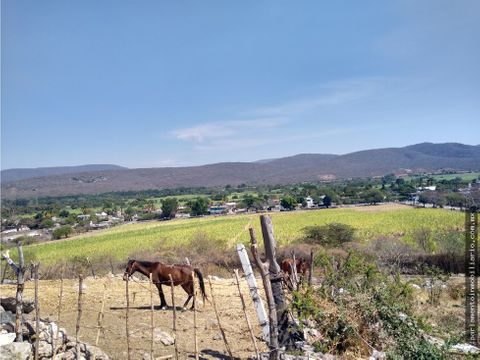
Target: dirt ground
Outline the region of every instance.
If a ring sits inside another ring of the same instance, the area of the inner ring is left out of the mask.
[[[100,335],[98,346],[114,359],[127,359],[125,281],[119,275],[94,279],[90,276],[84,280],[83,309],[81,320],[80,340],[95,345],[97,334],[98,315],[100,311],[104,294],[105,294],[105,305],[103,325],[105,329]],[[212,280],[213,289],[221,323],[225,330],[227,339],[234,356],[243,360],[256,353],[251,340],[235,282],[233,278]],[[132,359],[141,359],[143,354],[150,352],[151,340],[150,326],[151,319],[149,283],[144,277],[129,282],[130,305],[129,324],[131,336]],[[198,347],[201,359],[226,359],[226,352],[212,304],[208,302],[204,305],[199,300],[197,314],[197,327]],[[188,297],[181,287],[175,287],[175,300],[177,311],[177,336],[181,359],[194,358],[194,313],[190,310],[182,311],[181,306]],[[61,312],[59,324],[66,329],[69,336],[74,337],[78,302],[78,280],[64,280]],[[39,284],[40,317],[58,321],[60,280],[43,280]],[[241,278],[241,289],[247,304],[247,311],[254,329],[260,351],[266,351],[266,346],[261,336],[261,332],[245,279]],[[173,311],[171,307],[166,310],[154,309],[154,327],[173,335]],[[174,346],[165,346],[160,342],[154,342],[154,357],[174,354]],[[12,285],[0,285],[1,297],[15,295],[16,287]],[[24,298],[34,299],[34,283],[30,281],[25,284]],[[164,287],[167,303],[172,304],[170,287]],[[159,295],[154,287],[153,299],[155,306],[159,306]],[[212,299],[207,278],[206,283],[207,296]],[[257,279],[259,287],[261,282]]]

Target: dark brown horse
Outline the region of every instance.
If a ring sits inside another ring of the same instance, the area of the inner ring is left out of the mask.
[[[309,263],[306,259],[302,258],[296,258],[295,261],[295,268],[298,275],[301,276],[305,277],[309,268]],[[291,258],[285,258],[281,263],[281,268],[284,273],[289,275],[290,276],[292,275],[293,269],[294,260]]]
[[[198,278],[201,292],[204,302],[207,297],[205,291],[203,276],[199,269],[188,265],[179,264],[169,265],[159,262],[154,262],[134,260],[129,260],[122,280],[128,281],[128,278],[138,271],[149,278],[152,273],[152,280],[158,290],[160,298],[160,308],[166,308],[167,305],[161,284],[170,285],[170,281],[169,274],[172,277],[174,286],[181,285],[188,295],[187,299],[183,306],[185,308],[194,294],[194,279],[191,272],[194,272]],[[191,308],[193,309],[195,305],[195,297]]]

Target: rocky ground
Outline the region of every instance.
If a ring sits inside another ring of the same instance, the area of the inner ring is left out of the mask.
[[[125,324],[126,307],[125,292],[125,283],[120,276],[110,277],[96,279],[90,278],[84,279],[83,309],[80,332],[80,340],[90,344],[96,345],[98,317],[104,296],[105,302],[103,324],[104,331],[100,332],[98,346],[113,359],[127,359],[127,346]],[[216,279],[212,281],[216,301],[220,314],[221,321],[234,356],[245,359],[255,353],[241,306],[237,288],[233,279]],[[55,321],[66,330],[70,338],[75,337],[75,327],[77,315],[78,293],[78,280],[63,280],[62,311],[58,322],[58,313],[60,281],[46,280],[40,282],[39,291],[40,313],[41,318]],[[143,279],[129,282],[130,302],[131,310],[129,316],[133,359],[140,359],[150,352],[151,340],[150,324],[151,320],[149,283]],[[203,359],[225,359],[225,348],[212,305],[208,301],[204,306],[200,300],[197,315],[197,324],[198,346]],[[193,311],[183,311],[180,307],[186,299],[187,295],[180,287],[175,287],[175,299],[177,307],[177,336],[181,359],[193,356],[194,346]],[[154,355],[157,357],[174,354],[174,345],[164,345],[160,339],[166,335],[172,335],[172,308],[165,310],[155,309],[154,314]],[[246,283],[241,279],[243,292],[247,303],[248,313],[254,326],[254,330],[260,350],[265,351],[266,346],[261,337],[261,329],[256,318]],[[2,296],[14,296],[16,288],[14,285],[1,285]],[[33,282],[26,282],[24,297],[33,300],[34,292]],[[165,287],[167,302],[171,305],[170,287]],[[155,305],[159,305],[158,293],[155,288],[153,299]],[[207,294],[211,298],[207,282]]]

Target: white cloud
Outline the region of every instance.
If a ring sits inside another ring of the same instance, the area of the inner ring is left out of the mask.
[[[368,97],[377,89],[382,81],[380,78],[364,78],[360,79],[356,79],[332,82],[322,85],[318,95],[298,99],[274,106],[260,107],[249,111],[250,115],[263,116],[291,116],[319,109],[325,107],[342,105]]]
[[[321,85],[314,96],[309,96],[270,106],[258,107],[239,113],[243,119],[237,120],[208,122],[190,127],[174,130],[171,134],[177,139],[192,143],[195,150],[206,151],[212,151],[254,148],[272,144],[291,143],[297,141],[305,141],[321,138],[327,135],[335,135],[354,131],[351,125],[332,125],[324,115],[325,108],[350,106],[354,101],[362,101],[377,95],[384,88],[390,86],[395,79],[379,78],[359,78],[332,82]],[[318,126],[318,119],[323,119],[324,127]],[[317,123],[312,125],[314,118]]]
[[[268,129],[272,129],[284,124],[287,120],[280,118],[266,118],[260,118],[245,120],[237,120],[221,122],[209,122],[196,126],[180,129],[173,131],[173,134],[177,139],[202,143],[217,139],[221,139],[238,136],[242,136],[242,134]]]

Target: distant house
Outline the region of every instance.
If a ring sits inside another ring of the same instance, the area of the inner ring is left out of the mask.
[[[106,220],[108,219],[108,215],[107,213],[102,211],[101,213],[97,213],[95,214],[99,220]]]
[[[228,213],[228,208],[225,206],[219,205],[215,205],[217,206],[211,206],[209,209],[209,213],[213,215],[225,214]]]
[[[266,207],[265,205],[264,210],[271,211],[281,211],[280,200],[276,199],[268,199],[267,202]]]
[[[305,198],[306,206],[306,208],[312,208],[314,207],[314,203],[313,199],[309,196]]]
[[[436,186],[434,185],[431,186],[419,187],[418,190],[423,191],[427,190],[431,191],[435,191],[436,190]]]
[[[81,215],[77,215],[77,219],[83,221],[87,220],[91,217],[90,216],[89,214],[79,214]]]
[[[223,205],[227,208],[227,212],[230,214],[232,214],[236,212],[237,208],[237,203],[235,202],[227,202]]]

